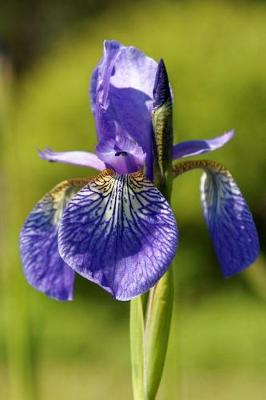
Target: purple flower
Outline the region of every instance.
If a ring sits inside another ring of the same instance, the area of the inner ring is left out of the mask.
[[[175,219],[169,204],[152,182],[155,162],[154,145],[156,139],[153,114],[163,104],[165,92],[171,98],[171,93],[163,63],[157,63],[134,47],[126,47],[115,41],[105,41],[104,46],[104,55],[93,73],[90,90],[91,106],[95,119],[98,142],[95,154],[82,151],[64,152],[58,153],[47,149],[38,153],[44,160],[74,164],[97,169],[102,172],[94,179],[70,180],[62,182],[37,203],[25,223],[20,236],[21,254],[25,274],[30,284],[51,297],[61,300],[68,300],[72,298],[75,272],[96,283],[120,300],[128,300],[149,290],[167,270],[175,254],[178,243],[178,233]],[[258,240],[255,226],[249,210],[238,188],[229,173],[216,164],[205,162],[197,165],[206,171],[200,188],[204,213],[220,263],[225,276],[234,274],[254,261],[258,253]],[[234,136],[231,130],[215,139],[189,141],[176,144],[172,148],[172,160],[212,151],[224,145]],[[182,173],[187,165],[187,170],[197,167],[188,162],[174,168],[174,175]]]

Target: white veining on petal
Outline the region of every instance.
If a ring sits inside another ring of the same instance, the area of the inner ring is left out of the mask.
[[[165,199],[152,183],[145,178],[141,172],[128,175],[117,175],[108,171],[103,173],[75,196],[69,204],[64,214],[61,226],[59,230],[59,251],[64,260],[76,271],[87,278],[99,284],[114,295],[117,299],[126,300],[144,292],[154,285],[168,267],[175,253],[177,242],[177,227],[172,211]]]

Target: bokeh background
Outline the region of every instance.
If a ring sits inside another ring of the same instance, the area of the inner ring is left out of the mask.
[[[88,100],[88,87],[91,74],[102,53],[103,39],[116,39],[128,45],[135,45],[157,60],[163,57],[167,66],[175,97],[174,111],[175,139],[210,138],[232,128],[236,129],[236,136],[226,147],[215,152],[210,157],[225,164],[232,173],[249,203],[259,230],[262,252],[254,266],[237,276],[226,280],[222,278],[203,218],[199,198],[199,172],[192,172],[181,177],[175,182],[172,201],[180,231],[180,246],[175,259],[176,283],[175,307],[166,368],[157,400],[262,400],[266,398],[266,267],[265,262],[266,190],[265,183],[266,159],[266,1],[139,1],[69,0],[25,1],[11,0],[0,4],[0,180],[1,186],[0,251],[0,399],[17,400],[74,400],[131,399],[128,323],[129,304],[115,301],[98,287],[81,278],[77,279],[74,302],[60,303],[49,299],[29,286],[23,276],[18,251],[18,235],[25,218],[37,201],[57,183],[65,179],[95,173],[81,168],[47,163],[38,158],[37,149],[48,146],[58,151],[76,149],[93,151],[96,143],[95,127]]]

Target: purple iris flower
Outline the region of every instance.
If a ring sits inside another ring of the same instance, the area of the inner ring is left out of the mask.
[[[30,284],[51,297],[61,300],[72,300],[75,272],[96,283],[120,300],[128,300],[149,290],[167,270],[175,254],[178,243],[178,231],[174,215],[167,201],[153,183],[154,159],[154,130],[151,115],[158,102],[154,88],[162,72],[162,66],[134,47],[127,47],[115,41],[105,41],[104,54],[92,75],[90,93],[92,109],[95,119],[98,142],[95,154],[83,151],[57,152],[47,149],[38,153],[44,160],[74,164],[99,170],[100,174],[94,179],[73,179],[62,182],[37,203],[24,224],[20,237],[21,254],[25,274]],[[238,272],[253,262],[257,256],[259,248],[256,230],[251,214],[238,188],[229,173],[215,163],[197,165],[205,170],[201,188],[201,196],[205,217],[224,275],[229,276]],[[231,131],[213,139],[189,141],[173,145],[172,160],[209,152],[221,147],[234,136]],[[184,172],[185,168],[175,167],[174,171],[176,175]]]

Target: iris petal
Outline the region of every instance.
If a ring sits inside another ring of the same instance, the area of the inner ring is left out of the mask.
[[[74,277],[74,271],[63,261],[58,252],[57,238],[58,224],[62,215],[65,204],[69,198],[71,193],[71,188],[67,180],[58,185],[38,202],[30,214],[24,225],[20,235],[20,247],[25,276],[30,284],[35,288],[53,298],[60,300],[71,300],[73,295]]]
[[[90,87],[90,94],[91,106],[95,119],[97,136],[99,140],[115,137],[115,126],[113,117],[109,107],[109,96],[108,98],[111,74],[113,74],[115,62],[119,53],[124,46],[116,41],[113,40],[109,41],[104,41],[104,55],[95,69],[92,76]]]
[[[204,140],[199,140],[187,141],[176,144],[173,148],[173,159],[175,159],[187,157],[206,153],[217,149],[225,145],[229,141],[233,138],[234,134],[234,130],[230,130],[232,131],[227,132],[222,135],[212,139]]]
[[[101,171],[105,169],[106,167],[103,161],[98,158],[96,154],[91,153],[83,151],[75,151],[59,152],[55,152],[47,148],[43,151],[39,150],[39,155],[42,159],[47,161],[54,162],[64,163],[77,165],[79,166],[90,167]]]
[[[90,88],[90,98],[92,111],[96,118],[98,104],[100,103],[104,109],[108,106],[106,97],[108,92],[111,74],[112,74],[114,65],[118,54],[124,46],[118,42],[114,40],[110,40],[108,41],[104,41],[104,54],[102,58],[93,72],[91,79]]]
[[[128,175],[118,175],[107,169],[79,192],[69,203],[64,213],[59,229],[59,251],[63,259],[77,272],[88,279],[98,284],[119,300],[128,300],[146,291],[154,285],[168,268],[174,256],[178,240],[177,228],[174,216],[170,207],[164,198],[151,182],[145,178],[141,172]]]
[[[114,139],[117,133],[117,125],[119,125],[124,134],[128,133],[131,139],[135,140],[142,148],[146,155],[146,162],[150,169],[152,164],[152,142],[153,132],[151,118],[151,113],[153,102],[153,91],[156,73],[158,64],[152,59],[136,48],[131,46],[127,47],[115,41],[104,41],[104,55],[94,72],[92,78],[90,91],[92,108],[95,117],[97,134],[100,140]]]
[[[203,207],[205,219],[209,229],[217,256],[221,265],[224,276],[228,277],[240,271],[254,262],[258,255],[259,251],[259,244],[257,232],[251,213],[238,187],[234,181],[230,173],[216,163],[216,167],[207,169],[201,180],[201,199]]]

